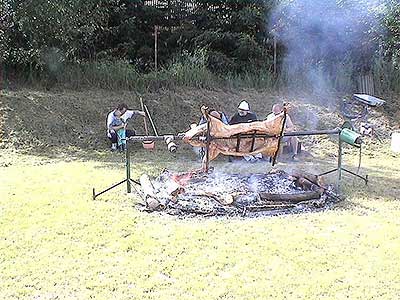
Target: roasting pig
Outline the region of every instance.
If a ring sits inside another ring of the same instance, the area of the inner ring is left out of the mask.
[[[227,125],[211,114],[207,113],[206,109],[202,108],[203,114],[207,117],[208,123],[197,126],[187,131],[184,135],[183,141],[195,147],[207,147],[207,143],[206,136],[209,125],[209,135],[210,137],[208,159],[213,160],[220,154],[236,156],[254,155],[260,153],[267,157],[271,157],[275,155],[278,149],[279,141],[279,137],[282,131],[284,125],[285,115],[283,112],[270,120],[261,121],[257,121],[249,123],[243,123],[232,125]],[[206,162],[207,158],[206,155],[203,160],[203,169]],[[265,135],[265,137],[251,137],[256,134],[259,135]],[[246,137],[240,137],[240,135],[246,135]]]

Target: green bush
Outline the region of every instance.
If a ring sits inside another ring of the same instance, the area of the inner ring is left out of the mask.
[[[395,60],[387,60],[382,57],[377,57],[374,61],[373,69],[375,89],[381,93],[387,94],[391,92],[400,93],[400,64],[397,64]]]

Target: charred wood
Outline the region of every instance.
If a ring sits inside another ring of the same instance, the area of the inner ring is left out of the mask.
[[[274,194],[266,192],[260,192],[259,194],[261,199],[263,200],[277,202],[282,202],[297,203],[308,200],[315,199],[319,199],[321,195],[322,194],[317,191],[310,191],[306,192],[293,194]]]
[[[145,202],[146,200],[146,205],[149,210],[155,210],[159,208],[161,203],[159,201],[156,196],[154,187],[150,180],[149,176],[145,174],[143,174],[140,178],[140,182],[142,190],[144,194]]]

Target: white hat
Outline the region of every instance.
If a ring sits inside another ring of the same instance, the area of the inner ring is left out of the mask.
[[[238,107],[238,109],[246,111],[249,111],[250,110],[249,105],[247,101],[243,100],[244,101],[241,101]]]

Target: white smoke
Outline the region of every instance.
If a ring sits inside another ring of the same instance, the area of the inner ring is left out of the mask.
[[[379,19],[384,10],[384,0],[291,0],[289,1],[281,1],[273,11],[269,26],[281,45],[285,48],[286,53],[282,65],[282,70],[286,75],[289,82],[296,82],[300,77],[305,79],[315,92],[320,92],[328,90],[334,86],[335,74],[339,74],[345,68],[347,63],[355,59],[360,62],[370,59],[361,55],[373,53],[373,37],[380,32]]]

